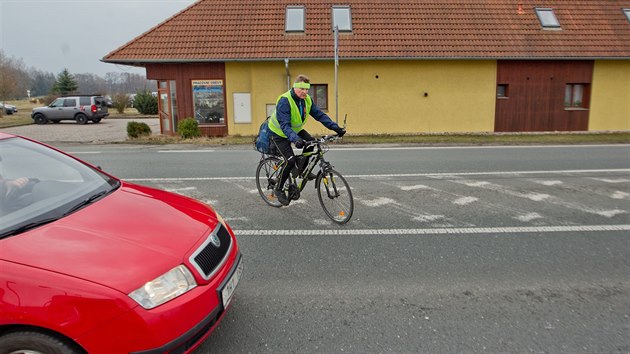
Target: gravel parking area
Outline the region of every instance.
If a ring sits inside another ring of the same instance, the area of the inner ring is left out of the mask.
[[[106,119],[97,124],[91,123],[80,125],[72,121],[63,121],[57,124],[52,124],[38,125],[34,124],[8,128],[1,128],[0,131],[7,133],[24,136],[30,138],[47,143],[80,143],[99,144],[115,142],[125,142],[127,139],[127,123],[131,121],[142,122],[147,123],[155,136],[160,134],[159,118],[127,119]]]

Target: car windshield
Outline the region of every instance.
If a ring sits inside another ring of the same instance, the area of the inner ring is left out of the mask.
[[[105,196],[120,186],[119,181],[71,157],[43,145],[21,138],[13,137],[0,140],[0,238],[15,235],[30,229],[66,216]]]

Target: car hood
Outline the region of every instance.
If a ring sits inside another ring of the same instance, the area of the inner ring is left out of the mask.
[[[209,233],[217,224],[217,214],[209,207],[192,199],[156,189],[125,183],[122,187],[100,200],[64,218],[25,233],[1,241],[0,258],[6,260],[87,280],[128,293],[184,262],[186,257],[203,242],[203,236]]]

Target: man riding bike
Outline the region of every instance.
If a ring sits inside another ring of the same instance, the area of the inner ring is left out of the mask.
[[[335,131],[340,137],[344,135],[346,131],[333,121],[313,103],[308,93],[310,86],[310,79],[304,75],[299,75],[296,79],[292,89],[279,96],[277,100],[275,112],[271,115],[268,125],[271,132],[271,142],[287,163],[283,171],[280,181],[275,187],[274,194],[282,205],[289,205],[289,199],[283,191],[283,187],[291,172],[296,165],[296,159],[290,143],[295,143],[296,148],[304,148],[303,152],[308,151],[309,147],[305,148],[306,142],[314,139],[303,127],[309,114],[329,129]],[[307,165],[308,161],[300,161],[299,169]],[[311,180],[315,176],[308,176]]]

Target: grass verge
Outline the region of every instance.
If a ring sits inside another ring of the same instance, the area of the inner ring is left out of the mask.
[[[630,143],[630,132],[582,132],[578,133],[512,133],[462,134],[425,134],[403,135],[347,135],[338,143],[343,145],[356,144],[402,144],[425,145],[515,145],[538,144],[615,144]],[[254,136],[232,136],[217,138],[204,137],[191,139],[183,139],[177,136],[168,136],[154,135],[149,137],[141,137],[127,141],[127,143],[164,145],[169,144],[216,145],[240,145],[253,144]]]

